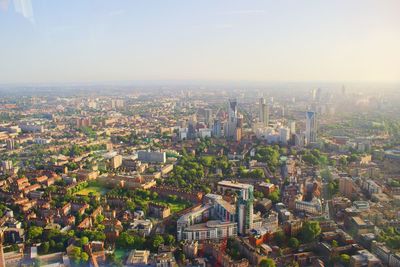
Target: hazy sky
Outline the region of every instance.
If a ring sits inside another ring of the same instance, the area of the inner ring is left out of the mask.
[[[327,1],[299,0],[240,0],[95,0],[0,0],[0,83],[39,82],[77,82],[131,80],[232,80],[279,81],[400,81],[400,0],[331,0]]]

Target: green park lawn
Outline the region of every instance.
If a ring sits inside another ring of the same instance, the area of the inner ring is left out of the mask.
[[[185,202],[178,202],[178,201],[171,203],[172,202],[163,201],[163,203],[165,203],[169,205],[171,210],[171,213],[175,213],[180,211],[186,208],[187,207]]]
[[[97,196],[103,195],[107,193],[108,190],[107,189],[100,186],[89,186],[85,188],[77,192],[76,191],[76,195],[82,195],[87,196],[91,193]]]

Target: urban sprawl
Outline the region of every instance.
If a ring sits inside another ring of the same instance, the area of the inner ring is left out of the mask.
[[[65,89],[49,88],[35,90],[15,89],[0,98],[0,266],[155,266],[159,267],[186,266],[272,267],[277,266],[400,266],[400,111],[398,94],[376,90],[369,92],[339,86],[334,88],[287,90],[234,89],[108,88]]]

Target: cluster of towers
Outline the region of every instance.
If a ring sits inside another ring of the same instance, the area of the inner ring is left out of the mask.
[[[225,137],[228,139],[232,139],[236,141],[240,141],[242,137],[243,117],[238,114],[238,109],[237,100],[235,99],[231,99],[229,100],[228,111],[228,120],[226,124],[225,131]]]

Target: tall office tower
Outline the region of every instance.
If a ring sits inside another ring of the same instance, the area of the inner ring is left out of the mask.
[[[268,127],[269,121],[269,107],[264,98],[260,98],[259,101],[259,122],[261,122],[263,126]]]
[[[290,134],[293,135],[296,133],[296,122],[294,121],[289,121],[288,125],[290,129]]]
[[[290,138],[290,129],[286,127],[283,127],[279,129],[279,135],[281,144],[286,145],[287,145]]]
[[[188,127],[187,138],[190,139],[195,139],[196,137],[196,133],[195,122],[191,121],[189,121]]]
[[[221,137],[222,133],[221,131],[222,127],[220,120],[216,119],[215,118],[212,130],[212,135],[217,138]]]
[[[212,120],[212,109],[205,109],[204,112],[205,122],[209,128],[210,126],[211,128]]]
[[[7,138],[6,143],[7,150],[14,150],[15,148],[15,143],[14,139],[8,139]]]
[[[231,99],[229,100],[228,109],[228,120],[225,129],[225,134],[226,138],[231,139],[233,139],[235,136],[237,125],[238,115],[237,104],[237,100],[235,99]]]
[[[317,123],[316,112],[312,111],[307,111],[306,114],[306,143],[308,144],[316,142],[317,136]]]
[[[237,128],[236,126],[235,131],[234,140],[236,141],[240,141],[242,138],[242,134],[243,120],[243,116],[239,116],[237,119]]]

